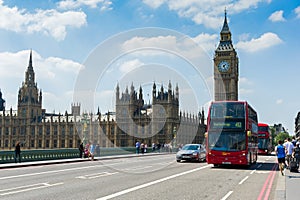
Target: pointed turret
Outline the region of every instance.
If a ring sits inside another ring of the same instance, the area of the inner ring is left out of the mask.
[[[231,44],[231,33],[228,25],[227,18],[227,13],[225,8],[225,16],[223,26],[221,32],[220,31],[221,41],[219,42],[230,42]]]
[[[222,33],[226,33],[230,32],[229,27],[227,21],[227,13],[225,8],[225,16],[223,26],[221,32]]]
[[[29,61],[28,70],[31,69],[29,70],[33,70],[32,61],[32,50],[30,50],[30,56]]]
[[[33,68],[32,59],[32,49],[30,52],[29,62],[27,70],[25,74],[25,84],[28,86],[34,86],[34,80],[35,82],[34,78],[35,80],[34,76],[35,76]]]
[[[117,83],[116,92],[116,102],[118,102],[120,97],[120,92],[119,83]]]
[[[5,101],[2,97],[2,93],[0,88],[0,111],[4,111],[5,109]]]
[[[142,100],[143,98],[143,94],[142,87],[140,85],[139,94],[139,99]]]

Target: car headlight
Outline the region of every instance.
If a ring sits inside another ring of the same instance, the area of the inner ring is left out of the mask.
[[[194,153],[191,155],[195,156],[199,153],[195,152],[192,152]]]

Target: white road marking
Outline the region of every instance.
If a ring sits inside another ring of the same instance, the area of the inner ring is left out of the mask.
[[[262,164],[259,164],[257,168],[258,170],[261,166],[262,168]]]
[[[152,168],[154,166],[145,166],[143,167],[136,167],[123,169],[124,171],[128,171],[141,170],[149,168]]]
[[[258,171],[255,173],[262,174],[267,174],[271,172],[267,171]]]
[[[252,170],[250,174],[252,174],[256,172],[256,168],[255,170]]]
[[[80,176],[74,178],[85,179],[92,179],[101,177],[113,175],[119,173],[117,172],[112,173],[106,172],[100,172],[102,173],[91,174]]]
[[[0,177],[0,180],[11,179],[13,178],[24,177],[39,175],[46,174],[56,173],[68,171],[71,171],[84,169],[98,167],[104,167],[99,165],[100,166],[92,166],[82,167],[72,168],[60,170],[56,170],[50,171],[41,172],[26,174],[17,175],[5,177]]]
[[[106,200],[123,195],[130,192],[144,188],[162,182],[184,175],[201,170],[205,168],[212,167],[212,165],[208,165],[198,168],[187,171],[177,174],[172,175],[164,178],[144,184],[133,187],[119,192],[96,199],[98,200]]]
[[[60,182],[58,183],[51,184],[47,183],[39,183],[30,185],[26,185],[18,187],[11,188],[2,190],[0,190],[0,195],[3,196],[12,194],[16,194],[17,193],[29,191],[39,189],[50,187],[51,187],[64,184],[63,182]]]
[[[233,192],[234,191],[230,191],[220,200],[226,200]]]
[[[239,186],[240,185],[250,177],[248,176],[247,175],[244,179],[239,182]]]

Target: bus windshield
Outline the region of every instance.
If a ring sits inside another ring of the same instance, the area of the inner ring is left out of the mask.
[[[238,151],[245,150],[246,148],[246,136],[245,132],[210,132],[210,134],[208,136],[208,147],[210,150],[225,151]]]
[[[267,126],[258,126],[258,131],[264,132],[268,132],[269,130],[268,131],[269,127]]]
[[[245,111],[244,104],[240,103],[232,102],[219,102],[212,104],[212,105],[210,109],[210,117],[211,119],[218,118],[243,118],[241,119],[245,118]]]
[[[267,138],[258,138],[258,148],[261,149],[267,149],[269,145],[269,139]]]

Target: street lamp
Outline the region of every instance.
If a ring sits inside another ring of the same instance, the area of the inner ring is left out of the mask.
[[[88,127],[89,121],[87,113],[85,113],[84,112],[83,117],[81,120],[83,125],[83,131],[82,129],[83,135],[82,141],[84,146],[86,146],[88,137],[87,135],[88,131]]]
[[[176,138],[177,134],[176,136],[177,128],[175,125],[173,128],[173,149],[176,148]]]

